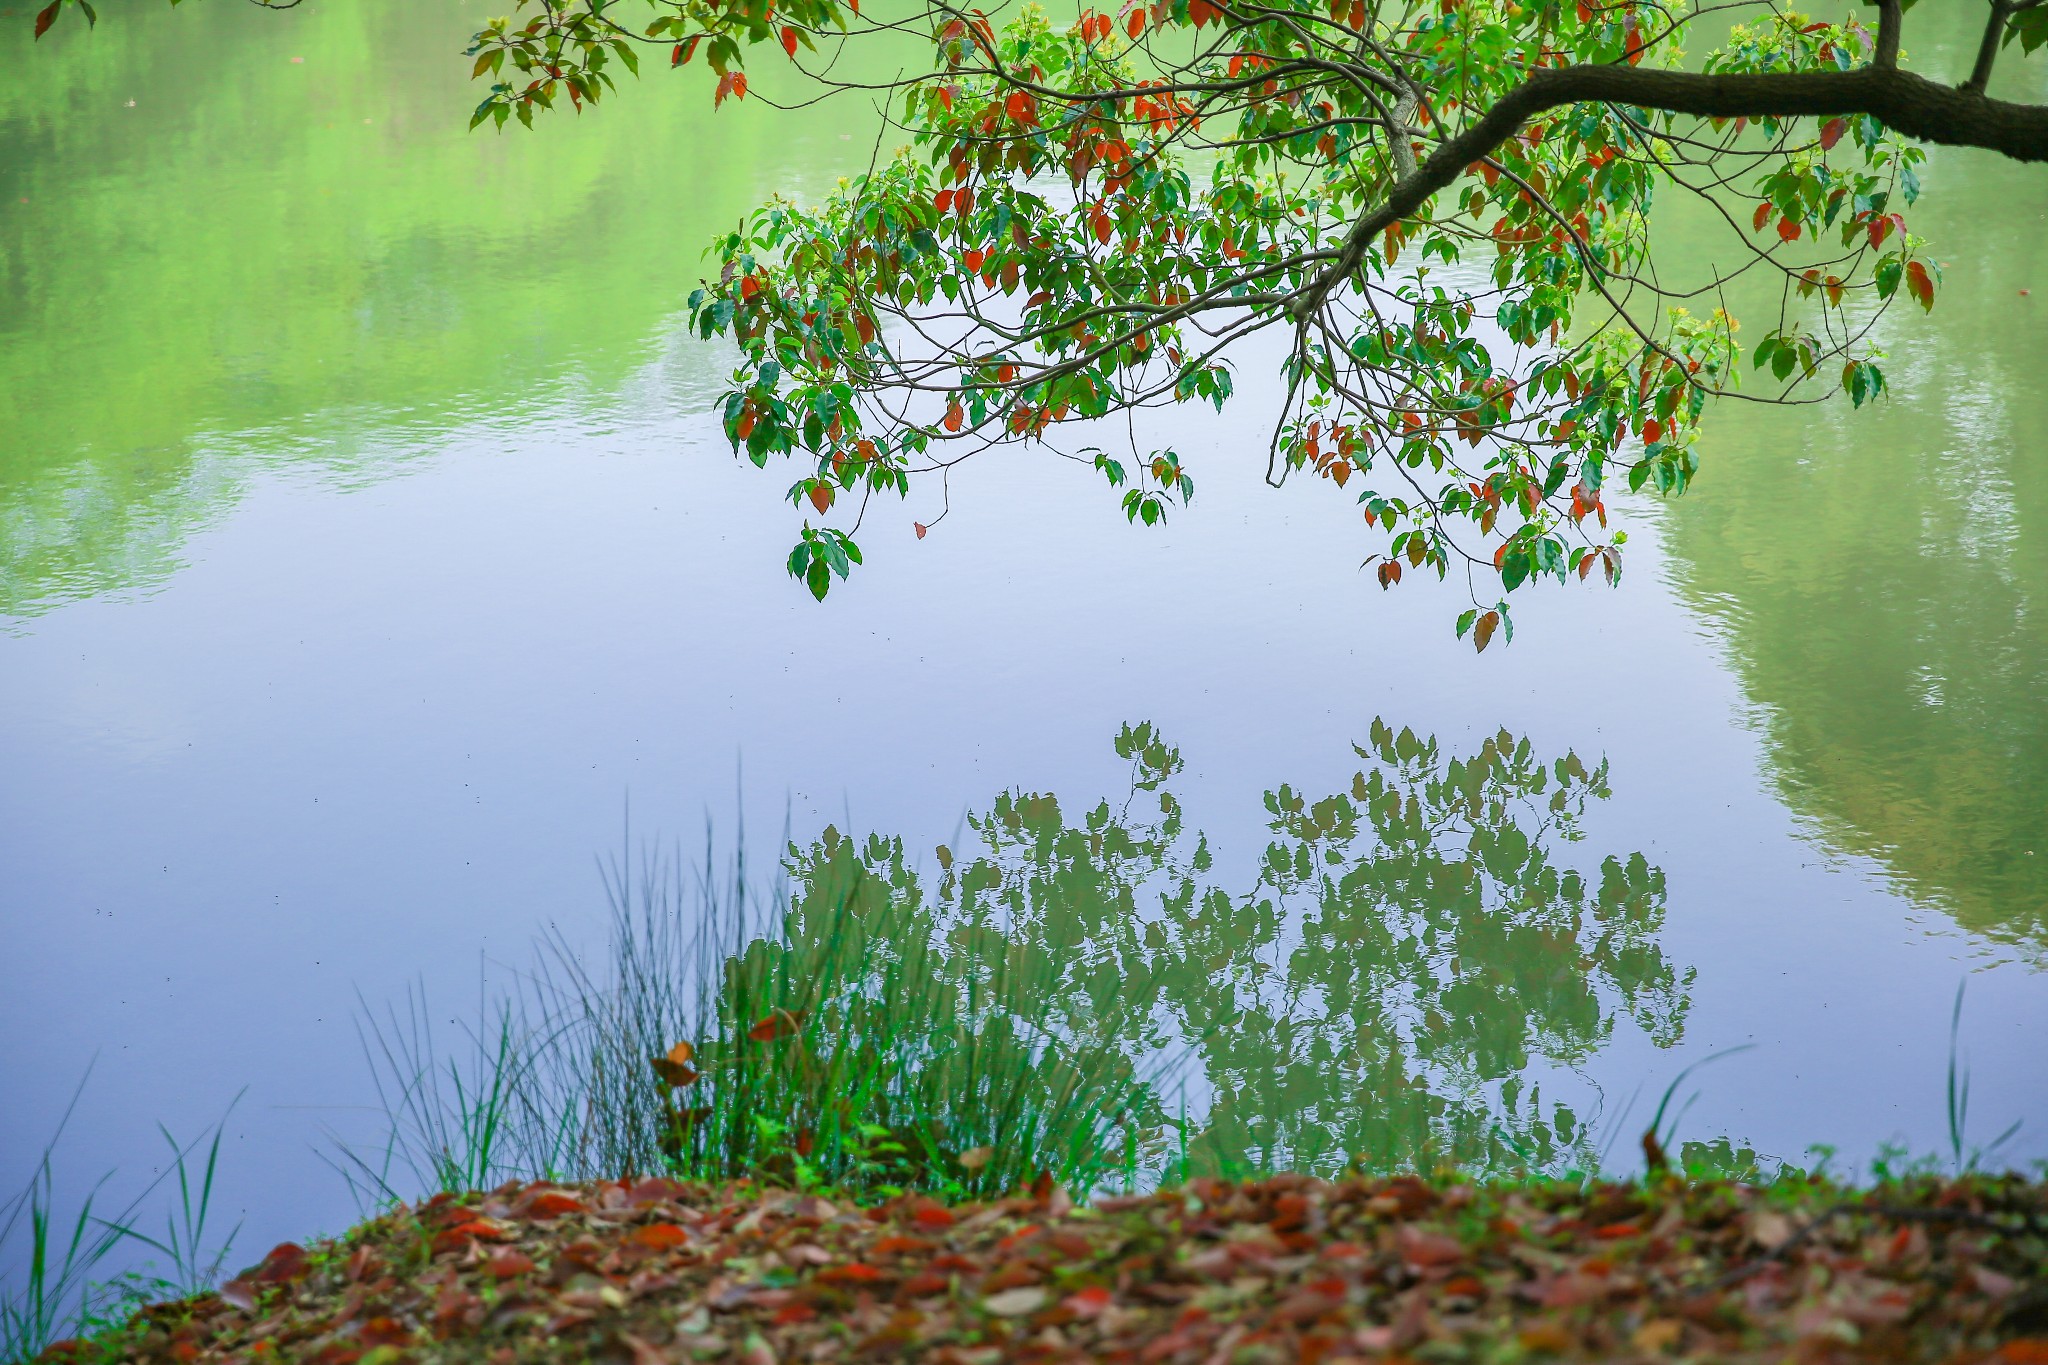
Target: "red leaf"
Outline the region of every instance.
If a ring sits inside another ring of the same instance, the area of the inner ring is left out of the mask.
[[[1129,38],[1134,41],[1142,34],[1145,26],[1146,16],[1144,8],[1141,6],[1133,9],[1126,21],[1126,31]]]
[[[1113,1300],[1113,1294],[1109,1289],[1099,1286],[1094,1286],[1077,1291],[1062,1301],[1062,1306],[1077,1317],[1092,1318],[1101,1314]]]
[[[1760,232],[1772,214],[1773,205],[1767,201],[1758,206],[1753,218],[1753,230]]]
[[[549,1219],[566,1214],[585,1212],[585,1206],[582,1201],[569,1194],[555,1190],[543,1190],[529,1197],[517,1209],[519,1216],[540,1220]]]
[[[260,1283],[283,1283],[303,1277],[310,1269],[306,1253],[299,1244],[283,1243],[273,1248],[255,1271],[244,1278]]]
[[[921,540],[927,536],[928,528],[924,523],[914,522],[913,527],[916,538]]]
[[[806,1016],[806,1011],[778,1009],[759,1021],[748,1030],[748,1037],[754,1041],[765,1042],[793,1035],[800,1029]]]
[[[637,1229],[630,1235],[633,1241],[652,1250],[663,1251],[687,1244],[690,1239],[687,1231],[678,1225],[666,1223],[655,1223]]]
[[[1658,419],[1652,418],[1643,424],[1641,435],[1646,444],[1655,443],[1661,439],[1663,432],[1661,423]]]
[[[790,58],[794,59],[798,44],[797,31],[792,27],[785,26],[781,31],[781,39],[782,45]]]
[[[951,1286],[951,1281],[946,1275],[933,1270],[924,1270],[902,1284],[898,1293],[905,1300],[927,1297],[946,1292]]]
[[[364,1345],[372,1348],[380,1346],[398,1346],[409,1344],[413,1339],[413,1330],[397,1319],[385,1315],[369,1319],[362,1326],[356,1339]]]
[[[692,36],[687,41],[676,44],[672,54],[672,66],[679,66],[690,61],[703,35]]]
[[[875,1267],[862,1262],[852,1262],[821,1271],[816,1278],[826,1283],[847,1284],[873,1283],[887,1278],[886,1273]]]
[[[964,420],[964,412],[960,405],[956,402],[950,404],[945,415],[943,424],[948,432],[959,432],[962,428]]]
[[[834,492],[830,485],[819,482],[810,489],[808,496],[809,500],[820,515],[828,511],[834,499]]]
[[[1923,262],[1915,260],[1909,263],[1906,269],[1906,281],[1909,293],[1920,303],[1924,310],[1931,310],[1934,297],[1934,283],[1930,274]]]
[[[1832,149],[1844,134],[1847,126],[1846,119],[1837,117],[1823,125],[1820,135],[1820,144],[1824,150]]]
[[[535,1264],[529,1256],[515,1249],[505,1249],[491,1256],[485,1264],[485,1271],[495,1279],[506,1279],[533,1272]]]
[[[61,0],[51,0],[50,4],[37,14],[34,26],[34,36],[37,40],[51,27],[59,11]]]
[[[1024,91],[1014,91],[1007,98],[1005,102],[1006,113],[1015,121],[1026,126],[1032,126],[1036,124],[1035,101],[1029,93]]]
[[[1783,241],[1788,242],[1795,241],[1800,237],[1801,229],[1800,223],[1789,216],[1781,219],[1778,225],[1778,234]]]

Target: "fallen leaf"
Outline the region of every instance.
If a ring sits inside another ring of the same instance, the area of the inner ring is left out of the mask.
[[[1746,1232],[1752,1242],[1767,1252],[1775,1252],[1786,1244],[1794,1234],[1794,1227],[1790,1220],[1781,1213],[1767,1209],[1753,1212],[1747,1220]]]
[[[535,1263],[529,1256],[515,1249],[503,1249],[492,1255],[485,1263],[485,1271],[496,1279],[505,1279],[530,1273],[535,1269]]]
[[[1658,1354],[1666,1352],[1678,1344],[1683,1334],[1683,1325],[1674,1319],[1663,1318],[1646,1321],[1630,1337],[1631,1344],[1636,1350],[1645,1354]]]
[[[691,1239],[688,1230],[673,1224],[665,1223],[655,1223],[636,1228],[630,1235],[632,1240],[640,1245],[656,1251],[664,1251],[687,1245]]]
[[[356,1339],[367,1347],[374,1348],[380,1346],[399,1346],[410,1344],[415,1336],[412,1329],[402,1322],[389,1316],[378,1316],[363,1322]]]
[[[517,1209],[519,1216],[539,1220],[547,1220],[567,1214],[584,1212],[587,1208],[582,1201],[571,1195],[557,1190],[543,1190],[526,1199]]]
[[[615,1334],[617,1342],[626,1348],[632,1365],[674,1365],[669,1355],[645,1340],[628,1332],[620,1331]]]
[[[1023,1316],[1036,1311],[1045,1305],[1049,1296],[1043,1288],[1035,1285],[1009,1289],[987,1296],[982,1303],[983,1310],[995,1316],[1008,1317]]]
[[[1114,1296],[1109,1289],[1099,1286],[1092,1286],[1078,1291],[1062,1300],[1062,1306],[1078,1317],[1091,1318],[1101,1314],[1112,1303]]]
[[[1411,1224],[1403,1224],[1397,1235],[1397,1246],[1404,1259],[1412,1265],[1423,1267],[1454,1265],[1463,1260],[1465,1255],[1463,1245],[1455,1238],[1443,1233],[1427,1230]]]

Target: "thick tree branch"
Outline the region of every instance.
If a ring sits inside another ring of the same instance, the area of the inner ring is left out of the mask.
[[[1549,110],[1583,102],[1596,102],[1712,118],[1872,115],[1892,130],[1922,142],[1989,149],[2021,162],[2048,162],[2048,107],[2012,103],[1932,82],[1907,70],[1870,66],[1846,72],[1718,74],[1586,64],[1537,70],[1461,134],[1439,146],[1414,174],[1401,178],[1381,207],[1354,224],[1336,266],[1292,306],[1298,317],[1318,306],[1336,283],[1356,270],[1374,240],[1388,227],[1418,212],[1433,195],[1455,182],[1469,166],[1491,153],[1533,118]]]

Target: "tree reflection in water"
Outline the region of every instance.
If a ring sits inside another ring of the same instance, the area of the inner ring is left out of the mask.
[[[1266,794],[1270,838],[1249,892],[1225,889],[1207,838],[1189,829],[1172,786],[1183,760],[1149,723],[1124,727],[1114,744],[1131,769],[1128,793],[1072,815],[1055,795],[1006,792],[968,821],[970,847],[937,849],[935,874],[921,872],[899,838],[849,839],[833,830],[790,856],[796,888],[779,941],[760,940],[725,965],[725,991],[758,1002],[798,987],[807,1008],[835,1020],[830,1033],[895,1051],[893,1093],[916,1092],[908,1111],[945,1117],[1052,1097],[1093,1114],[1081,1131],[1035,1133],[1048,1147],[1129,1143],[1146,1166],[1220,1172],[1410,1168],[1448,1160],[1483,1169],[1585,1166],[1593,1155],[1586,1116],[1541,1093],[1538,1073],[1582,1065],[1611,1041],[1624,1018],[1663,1048],[1682,1036],[1693,977],[1661,952],[1665,878],[1639,854],[1606,857],[1589,873],[1560,860],[1560,846],[1579,842],[1586,804],[1609,796],[1605,770],[1569,754],[1548,763],[1503,730],[1464,758],[1446,758],[1439,743],[1375,722],[1349,790],[1313,800],[1287,785]],[[947,1147],[1017,1138],[979,1121],[951,1132]]]

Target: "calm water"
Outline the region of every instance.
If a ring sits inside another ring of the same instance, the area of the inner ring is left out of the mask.
[[[1477,658],[1449,636],[1450,596],[1369,588],[1351,512],[1315,489],[1261,490],[1271,394],[1252,383],[1224,420],[1166,422],[1202,492],[1163,532],[1134,532],[1095,482],[1026,452],[956,479],[953,516],[920,543],[916,502],[875,526],[867,573],[821,608],[779,571],[791,525],[776,479],[731,461],[706,410],[725,359],[682,338],[675,318],[707,237],[771,192],[810,193],[867,160],[875,121],[855,106],[804,121],[753,104],[717,115],[695,82],[655,81],[609,108],[526,135],[468,135],[460,39],[481,5],[365,0],[269,15],[230,3],[133,13],[30,53],[24,9],[0,21],[15,80],[0,95],[0,1083],[0,1190],[16,1186],[87,1064],[98,1061],[63,1156],[74,1180],[155,1158],[154,1120],[194,1133],[241,1089],[226,1180],[251,1246],[344,1223],[353,1207],[320,1156],[327,1132],[371,1132],[352,1013],[420,981],[449,1018],[471,1012],[480,974],[517,968],[538,928],[600,932],[599,853],[745,820],[757,858],[785,825],[806,844],[828,824],[983,852],[1044,905],[1099,852],[1059,853],[1099,801],[1135,820],[1124,724],[1147,722],[1180,755],[1172,783],[1186,827],[1144,866],[1110,869],[1167,936],[1148,966],[1163,1019],[1200,1044],[1191,1102],[1214,1107],[1216,1143],[1315,1152],[1368,1144],[1425,1092],[1454,1125],[1556,1111],[1623,1153],[1655,1096],[1690,1061],[1753,1044],[1700,1074],[1685,1130],[1797,1159],[1808,1145],[1943,1147],[1948,1004],[1964,979],[1977,1135],[2027,1120],[2008,1157],[2048,1156],[2048,504],[2038,357],[2048,334],[2048,177],[1965,154],[1936,155],[1922,224],[1952,265],[1936,316],[1893,325],[1892,399],[1874,414],[1723,410],[1695,494],[1626,509],[1637,548],[1623,589],[1536,593],[1512,646]],[[1407,763],[1422,784],[1506,729],[1539,761],[1608,762],[1558,813],[1531,790],[1416,834],[1314,804]],[[1206,832],[1203,914],[1161,907]],[[1387,759],[1371,740],[1379,720],[1437,745]]]

